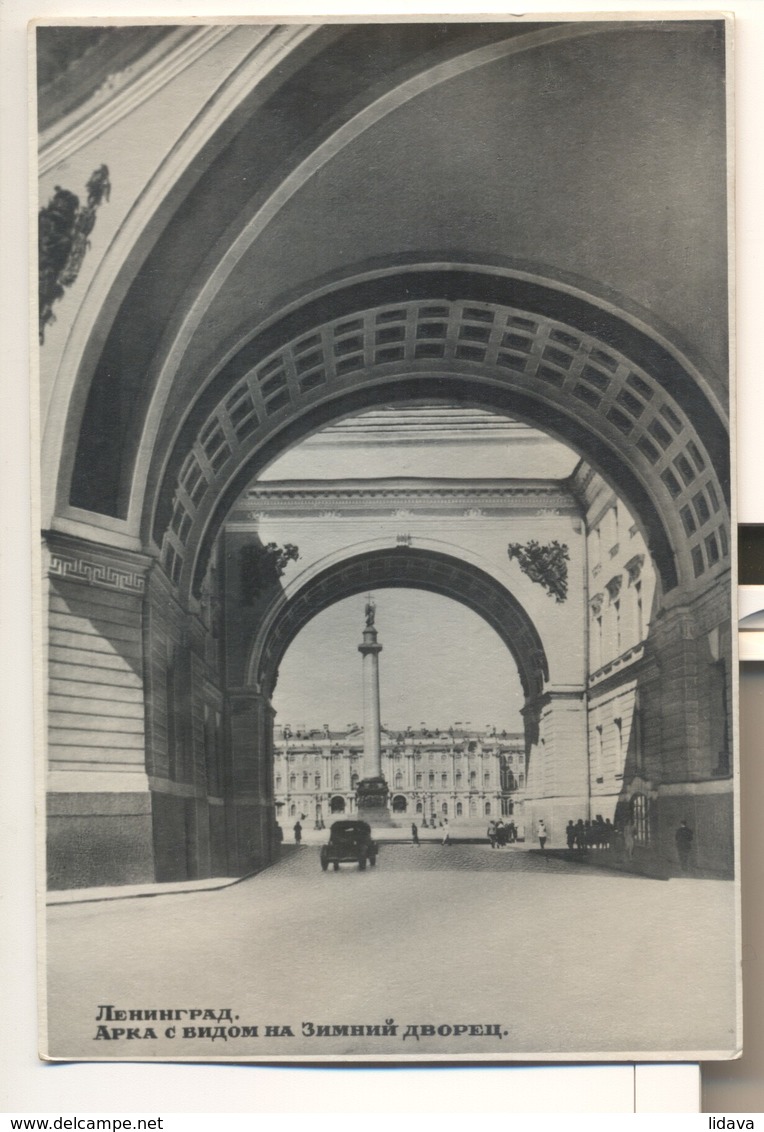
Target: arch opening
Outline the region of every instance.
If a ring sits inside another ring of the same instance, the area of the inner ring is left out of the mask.
[[[269,698],[274,690],[281,661],[288,647],[305,625],[322,611],[343,598],[391,587],[419,588],[460,602],[477,614],[495,630],[515,660],[526,700],[541,695],[549,673],[549,666],[543,643],[532,620],[514,596],[488,574],[465,562],[445,554],[408,547],[395,547],[352,556],[319,572],[289,600],[279,596],[263,619],[263,627],[252,647],[247,667],[247,681]]]
[[[505,765],[526,766],[521,687],[514,661],[492,628],[467,607],[421,589],[375,589],[376,623],[382,648],[378,664],[381,722],[379,734],[381,774],[387,785],[390,822],[409,832],[405,816],[422,814],[422,827],[442,827],[464,816],[472,792],[481,805],[487,798],[497,813],[523,809],[517,781],[504,773]],[[325,810],[333,795],[345,798],[347,813],[358,812],[357,788],[365,766],[367,743],[365,707],[367,698],[357,646],[364,618],[364,600],[351,596],[328,607],[302,629],[287,651],[273,702],[275,713],[273,742],[275,807],[278,815],[291,798],[284,786],[289,766],[297,770],[290,796],[320,831],[319,811]]]

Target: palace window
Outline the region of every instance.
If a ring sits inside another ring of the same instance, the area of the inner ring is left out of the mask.
[[[596,725],[594,736],[595,746],[595,755],[594,774],[596,782],[603,782],[603,729],[602,725]]]
[[[435,784],[435,777],[434,772],[431,771],[428,776],[428,780],[429,786],[433,787]]]
[[[614,719],[615,739],[615,746],[617,765],[620,771],[622,765],[623,753],[623,726],[621,717]]]
[[[448,776],[446,772],[441,775],[441,785],[444,789],[448,784]]]
[[[650,842],[650,833],[649,808],[648,800],[644,794],[636,794],[631,801],[631,815],[634,828],[634,838],[636,843],[642,845],[648,845]]]
[[[423,777],[421,773],[417,773],[415,777],[415,783],[417,787],[421,787],[423,783]]]
[[[341,775],[339,772],[335,772],[333,776],[333,784],[335,788],[339,787],[341,784]]]
[[[633,747],[635,769],[640,773],[644,772],[645,766],[643,740],[643,722],[641,702],[639,692],[635,692],[635,697],[632,721],[632,731],[631,744]]]
[[[291,773],[289,781],[290,786],[293,790],[296,786],[296,775]]]
[[[485,804],[484,809],[485,816],[490,816],[491,812],[491,802],[486,800]]]
[[[463,814],[463,806],[462,802],[456,802],[456,816],[461,817]]]

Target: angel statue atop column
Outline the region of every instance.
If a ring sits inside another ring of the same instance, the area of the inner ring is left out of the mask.
[[[375,613],[376,607],[374,602],[370,595],[368,596],[365,608],[365,615],[366,627],[370,628],[374,627],[375,619]]]

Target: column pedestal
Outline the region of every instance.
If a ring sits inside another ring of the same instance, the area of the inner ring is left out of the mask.
[[[389,790],[384,778],[381,776],[373,778],[365,778],[358,783],[356,790],[357,818],[375,826],[384,826],[391,827],[395,825],[391,817],[388,803],[389,795]]]

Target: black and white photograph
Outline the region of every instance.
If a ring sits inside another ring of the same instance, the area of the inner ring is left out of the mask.
[[[37,328],[38,752],[41,1056],[52,1061],[443,1062],[686,1061],[736,1059],[741,1051],[734,525],[732,17],[699,15],[240,21],[40,21],[30,34],[35,71],[38,258]]]

